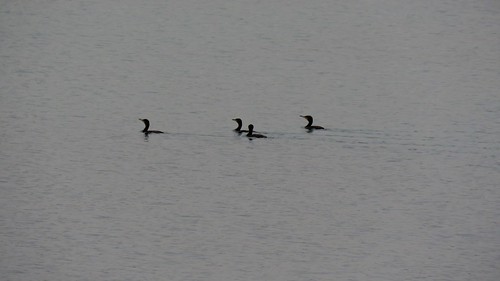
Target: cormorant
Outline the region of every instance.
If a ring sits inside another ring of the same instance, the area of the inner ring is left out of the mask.
[[[156,130],[148,130],[150,125],[150,123],[148,119],[138,119],[141,120],[143,123],[144,121],[145,127],[142,131],[143,133],[147,135],[148,134],[154,133],[159,134],[164,133],[164,132]]]
[[[312,125],[313,121],[313,117],[309,115],[304,115],[306,116],[300,115],[301,117],[306,119],[308,122],[308,124],[303,128],[309,129],[307,130],[312,130],[317,129],[321,130],[325,129],[324,127],[320,126]]]
[[[238,133],[249,132],[246,130],[241,130],[242,124],[242,120],[239,118],[234,118],[236,119],[231,119],[236,122],[237,122],[238,126],[238,127],[233,130]]]
[[[248,132],[246,136],[250,138],[267,138],[267,136],[260,134],[254,134],[253,132],[253,128],[254,128],[253,124],[249,124],[248,127]]]

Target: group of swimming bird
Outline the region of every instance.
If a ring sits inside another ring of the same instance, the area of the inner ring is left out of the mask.
[[[267,138],[267,136],[254,132],[254,124],[248,124],[248,130],[242,130],[242,119],[238,118],[237,118],[231,120],[237,122],[238,126],[233,130],[239,134],[246,133],[247,138]],[[324,130],[325,128],[321,126],[312,125],[313,121],[313,117],[309,115],[299,115],[308,121],[308,124],[304,128],[310,131],[315,130]],[[142,131],[145,135],[154,134],[160,134],[164,133],[163,131],[153,130],[149,130],[150,124],[149,119],[138,119],[143,122],[145,126]]]

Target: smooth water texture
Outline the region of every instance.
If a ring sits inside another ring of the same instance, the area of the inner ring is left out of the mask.
[[[495,0],[255,1],[182,1],[45,0],[39,1],[0,1],[0,280],[330,280],[451,280],[497,281],[500,277],[500,2]],[[234,133],[233,117],[242,117],[245,127],[250,123],[269,138],[249,140]],[[314,115],[315,123],[328,129],[308,133],[301,115]],[[168,134],[144,136],[139,118],[151,119],[151,128]]]

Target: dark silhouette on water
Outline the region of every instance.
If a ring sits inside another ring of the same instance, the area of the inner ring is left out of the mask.
[[[147,130],[149,129],[150,123],[148,119],[138,119],[145,123],[145,127],[142,131],[143,133],[147,135],[150,134],[160,134],[164,133],[164,132],[156,130]]]
[[[321,126],[312,125],[313,121],[313,117],[309,115],[304,115],[306,116],[300,115],[301,117],[306,119],[308,122],[308,124],[303,128],[309,129],[307,130],[312,130],[316,129],[320,130],[324,130],[325,128]]]
[[[267,138],[267,136],[260,134],[254,134],[253,132],[253,128],[254,128],[253,124],[249,124],[248,127],[248,132],[246,136],[250,138]]]
[[[240,134],[244,132],[249,132],[246,130],[241,130],[242,126],[242,120],[239,118],[234,118],[236,119],[231,119],[236,122],[237,122],[238,126],[238,127],[234,129],[234,131],[240,133]]]

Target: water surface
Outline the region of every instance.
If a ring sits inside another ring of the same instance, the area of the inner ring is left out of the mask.
[[[497,1],[394,1],[65,1],[3,1],[0,10],[0,171],[0,280],[371,280],[497,280],[500,276],[500,199],[499,195],[500,85],[500,6]],[[249,140],[232,132],[235,117],[242,117],[245,126],[251,123],[269,138]],[[327,130],[308,133],[299,115],[310,114]],[[162,130],[168,134],[144,136],[139,118],[151,119],[151,129]]]

